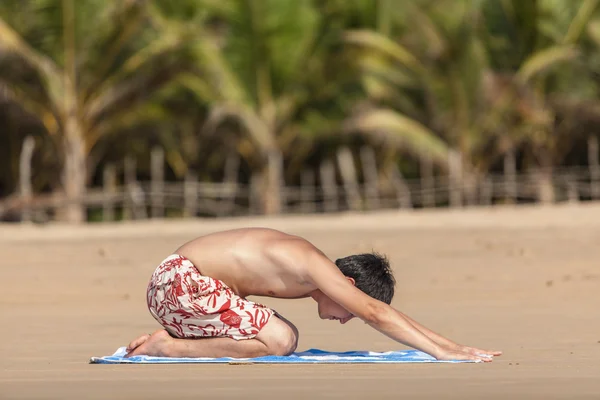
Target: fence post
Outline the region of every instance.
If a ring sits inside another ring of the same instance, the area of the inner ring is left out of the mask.
[[[260,212],[262,214],[267,214],[284,213],[287,202],[285,190],[285,185],[283,173],[284,167],[284,162],[282,153],[278,150],[269,150],[266,155],[266,165],[263,166],[263,170],[266,174],[264,177],[265,181],[261,181],[261,185],[258,189],[262,202]]]
[[[189,169],[185,176],[184,181],[184,217],[195,217],[197,213],[198,196],[197,181],[197,176],[195,172]]]
[[[124,176],[125,196],[123,210],[123,220],[129,220],[135,217],[135,207],[134,203],[136,180],[136,159],[131,156],[126,156],[124,160]]]
[[[504,181],[505,201],[509,203],[515,203],[518,195],[517,191],[516,170],[516,159],[514,149],[510,149],[505,155],[504,160]]]
[[[421,205],[426,208],[431,207],[435,207],[436,203],[435,196],[435,186],[434,177],[433,162],[432,158],[428,156],[422,155],[420,158],[420,180],[421,184],[420,197]]]
[[[392,168],[391,171],[392,175],[391,180],[396,192],[399,203],[400,208],[413,208],[410,189],[406,183],[404,178],[401,172],[398,168]]]
[[[588,163],[590,175],[590,183],[591,199],[600,199],[600,170],[599,151],[598,136],[590,136],[588,139]]]
[[[359,210],[361,207],[361,201],[357,181],[356,171],[352,154],[350,150],[345,146],[338,151],[337,156],[338,164],[339,166],[348,205],[351,210]]]
[[[31,136],[27,136],[24,140],[21,151],[20,158],[19,189],[20,198],[25,202],[21,216],[21,221],[25,223],[31,221],[31,208],[30,204],[32,197],[31,170],[31,163],[33,152],[35,148],[35,139]]]
[[[321,163],[320,170],[321,187],[323,194],[324,211],[328,212],[337,211],[338,207],[338,198],[336,181],[335,174],[335,169],[333,164],[330,160],[326,160]]]
[[[236,153],[228,156],[225,162],[223,184],[220,196],[221,205],[219,212],[219,216],[222,216],[232,212],[234,208],[237,195],[238,185],[237,186],[238,173],[240,162],[240,156]]]
[[[451,150],[449,154],[448,164],[449,168],[449,198],[451,207],[460,207],[462,204],[463,176],[462,165],[462,158],[461,153],[457,151]]]
[[[105,166],[103,173],[103,221],[114,221],[115,217],[114,207],[114,203],[116,192],[116,170],[114,164],[110,163]]]
[[[565,177],[567,188],[567,198],[569,203],[575,203],[579,202],[579,193],[577,181],[577,176],[574,174],[569,174]]]
[[[552,167],[546,164],[541,167],[536,168],[534,176],[535,181],[536,193],[536,200],[543,204],[550,204],[555,202],[556,198],[554,180],[554,172]]]
[[[165,208],[164,207],[164,150],[159,147],[154,147],[151,152],[151,218],[160,218],[164,217]]]
[[[249,197],[249,215],[258,214],[262,213],[261,206],[261,199],[262,197],[260,192],[263,188],[263,180],[261,174],[257,172],[253,172],[250,179],[250,185],[248,193]]]
[[[378,177],[375,152],[374,152],[373,148],[364,146],[360,151],[360,155],[365,185],[365,199],[367,209],[376,209],[380,208],[380,202],[378,186]]]
[[[462,179],[464,191],[463,190],[464,195],[464,199],[467,206],[472,206],[477,205],[478,201],[478,185],[480,183],[475,174],[471,172],[467,173],[463,172],[463,177]]]
[[[480,194],[481,204],[485,206],[488,206],[492,204],[493,190],[493,180],[488,176],[486,176],[483,180],[481,186],[481,190]]]
[[[315,177],[313,171],[309,170],[304,170],[301,174],[301,183],[300,196],[301,208],[302,212],[307,213],[313,213],[316,211],[315,196]]]

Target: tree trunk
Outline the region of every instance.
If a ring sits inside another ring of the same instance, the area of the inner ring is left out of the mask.
[[[161,147],[156,147],[151,150],[151,218],[163,218],[165,213],[164,200],[165,195],[164,194],[164,151]]]
[[[81,127],[75,116],[69,115],[66,120],[64,135],[64,154],[65,158],[62,176],[63,180],[63,187],[67,199],[67,203],[63,211],[65,220],[70,223],[77,224],[84,222],[86,219],[86,212],[83,203],[86,187],[85,183],[86,177],[85,148]]]
[[[333,212],[338,211],[338,199],[335,166],[331,160],[324,160],[320,167],[320,181],[323,200],[323,207],[325,212]]]
[[[420,198],[421,206],[425,208],[430,208],[435,207],[436,203],[435,182],[433,163],[433,161],[431,157],[425,155],[421,155],[420,160]]]
[[[267,162],[262,172],[262,185],[263,189],[260,194],[261,198],[261,206],[263,214],[270,215],[280,214],[282,210],[282,192],[283,170],[283,157],[280,151],[276,150],[271,150],[267,156]]]
[[[77,100],[77,91],[75,27],[74,1],[64,0],[63,5],[63,28],[64,62],[65,66],[64,73],[64,132],[64,149],[63,186],[67,199],[67,203],[64,209],[64,217],[69,223],[78,224],[86,220],[86,211],[83,204],[83,199],[86,189],[86,152],[82,124],[78,119]]]
[[[553,173],[552,168],[548,167],[546,168],[541,168],[537,173],[536,179],[537,181],[537,197],[539,202],[543,204],[549,204],[554,203],[555,199],[554,187],[553,180]]]
[[[342,177],[347,204],[351,210],[356,211],[361,209],[361,199],[358,187],[356,169],[355,169],[353,156],[350,150],[346,147],[342,147],[337,154],[337,158],[341,177]]]
[[[21,197],[24,202],[29,203],[31,200],[33,189],[32,191],[31,174],[31,162],[35,146],[35,141],[33,137],[27,136],[24,141],[23,144],[20,157],[19,182],[19,192]],[[23,222],[31,222],[31,209],[29,204],[26,204],[22,211],[21,220]]]
[[[537,172],[536,176],[537,186],[537,198],[540,203],[545,204],[550,204],[555,202],[555,193],[553,179],[553,168],[551,155],[546,151],[540,156],[540,167]]]
[[[222,189],[219,195],[219,207],[218,216],[223,216],[230,215],[234,212],[235,208],[238,189],[238,175],[240,163],[240,158],[238,153],[229,155],[226,159],[224,169],[222,184],[223,184]]]
[[[196,173],[189,168],[185,176],[184,185],[184,209],[183,216],[189,218],[195,218],[197,214],[198,196],[198,192],[197,183],[198,179]]]
[[[512,204],[517,202],[518,194],[516,173],[517,175],[517,165],[515,153],[514,149],[511,148],[509,151],[507,151],[504,157],[504,183],[504,190],[506,202]]]
[[[114,221],[115,217],[115,200],[117,193],[117,184],[116,169],[114,164],[110,163],[105,166],[103,172],[103,192],[104,196],[103,205],[103,221]]]
[[[301,211],[307,214],[316,212],[315,201],[315,179],[314,172],[310,170],[304,170],[301,174],[301,191],[300,195]]]
[[[591,179],[590,182],[590,195],[592,200],[596,200],[600,199],[600,171],[599,150],[598,137],[594,136],[590,136],[588,139],[588,165]]]
[[[399,207],[402,209],[412,209],[413,205],[411,192],[409,187],[405,180],[403,175],[398,167],[396,167],[390,171],[390,180],[394,187],[396,192],[396,196],[398,200]]]
[[[452,151],[449,154],[448,164],[449,174],[449,199],[450,207],[461,207],[463,203],[463,194],[464,186],[462,162],[462,156],[460,152]]]
[[[379,184],[378,186],[379,177],[376,160],[376,154],[372,147],[366,147],[361,148],[360,153],[361,163],[363,171],[365,192],[364,194],[365,198],[366,208],[375,210],[380,208],[381,204],[379,194]],[[395,170],[398,168],[394,165]]]
[[[137,176],[136,177],[137,160],[130,156],[126,156],[123,163],[124,184],[125,194],[123,205],[123,220],[127,221],[133,218],[136,214],[136,207],[134,203],[135,195],[134,195],[137,184],[136,180]]]

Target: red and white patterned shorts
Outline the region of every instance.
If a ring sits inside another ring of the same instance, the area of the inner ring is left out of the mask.
[[[221,281],[202,275],[191,261],[180,255],[174,254],[165,259],[155,271],[148,286],[147,295],[147,302],[151,315],[173,336],[179,338],[227,337],[237,340],[254,338],[276,312],[260,304],[241,298]]]

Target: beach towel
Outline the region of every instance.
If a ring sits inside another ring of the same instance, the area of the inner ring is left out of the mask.
[[[218,358],[179,358],[146,356],[142,355],[125,358],[125,347],[120,347],[112,356],[91,357],[90,363],[95,364],[162,364],[169,363],[173,364],[188,363],[254,364],[297,364],[320,363],[335,364],[344,363],[458,363],[481,362],[477,361],[461,360],[441,361],[423,352],[416,350],[408,350],[381,352],[363,351],[330,352],[318,349],[311,349],[301,352],[297,352],[287,356],[267,356],[252,358],[232,358],[228,357]]]

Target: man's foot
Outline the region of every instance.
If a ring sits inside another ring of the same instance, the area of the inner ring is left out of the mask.
[[[126,348],[126,352],[128,353],[132,351],[134,349],[138,347],[150,338],[151,334],[145,334],[130,342],[128,346]]]
[[[158,356],[168,356],[168,349],[173,340],[166,330],[159,330],[150,335],[142,335],[131,342],[127,347],[126,352],[127,350],[126,358],[139,355]]]

